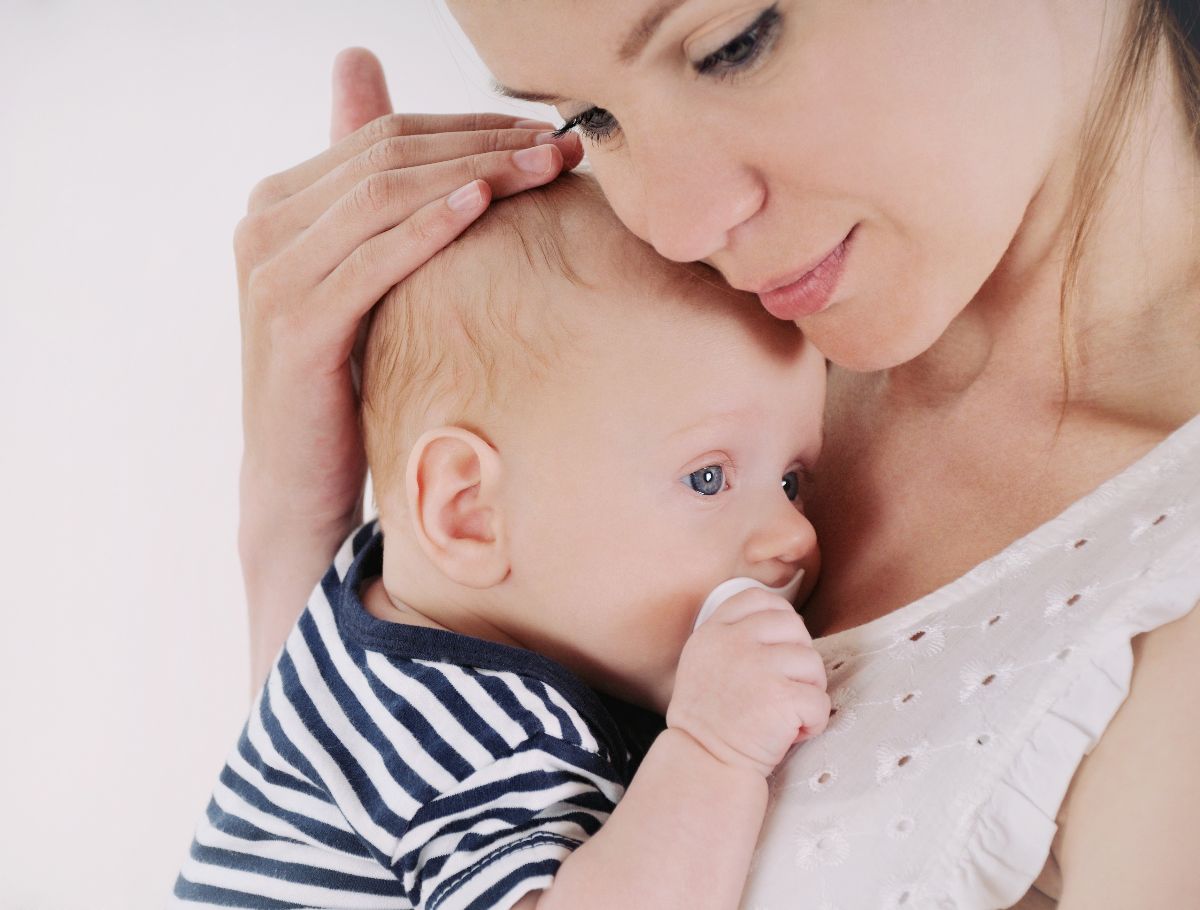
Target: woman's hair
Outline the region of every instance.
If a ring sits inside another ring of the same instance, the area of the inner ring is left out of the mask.
[[[1071,231],[1068,242],[1060,297],[1062,358],[1065,387],[1063,404],[1064,412],[1069,399],[1071,351],[1068,332],[1071,304],[1078,291],[1078,272],[1097,209],[1102,202],[1104,188],[1130,132],[1134,112],[1146,101],[1159,53],[1164,51],[1177,80],[1178,94],[1196,153],[1200,158],[1200,4],[1195,0],[1135,0],[1126,32],[1097,110],[1085,127],[1082,157],[1076,174]]]
[[[1200,152],[1200,5],[1194,0],[1160,0],[1161,16],[1179,82],[1180,92],[1186,116],[1192,128],[1193,141]]]

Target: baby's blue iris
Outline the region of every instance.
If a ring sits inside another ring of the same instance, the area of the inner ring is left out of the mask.
[[[722,466],[710,465],[694,471],[687,476],[686,481],[691,488],[702,495],[709,496],[719,493],[724,488],[724,478]]]

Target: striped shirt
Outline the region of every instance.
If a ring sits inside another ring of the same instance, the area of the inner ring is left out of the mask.
[[[606,702],[560,665],[533,652],[439,630],[382,621],[367,613],[357,593],[361,582],[382,572],[383,539],[375,519],[348,537],[291,633],[221,774],[175,886],[173,904],[255,908],[381,908],[443,910],[508,908],[529,892],[547,888],[561,862],[604,823],[632,776],[636,758]]]

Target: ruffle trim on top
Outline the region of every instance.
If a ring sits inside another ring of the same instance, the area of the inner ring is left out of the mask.
[[[1094,748],[1129,692],[1133,665],[1132,638],[1183,617],[1200,602],[1200,560],[1194,535],[1188,535],[1141,575],[1144,585],[1135,587],[1126,597],[1132,602],[1109,621],[1099,623],[1092,636],[1061,658],[1077,665],[1074,673],[1065,674],[1065,682],[1031,704],[1029,728],[997,780],[980,782],[981,799],[970,819],[961,848],[949,852],[929,870],[928,882],[938,884],[939,893],[920,905],[941,910],[979,910],[1011,907],[1024,896],[1044,868],[1057,830],[1056,817],[1081,760]]]

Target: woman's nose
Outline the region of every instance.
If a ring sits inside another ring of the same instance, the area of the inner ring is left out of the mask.
[[[814,553],[816,548],[816,534],[810,522],[793,504],[781,496],[784,501],[782,507],[774,508],[749,537],[745,550],[745,559],[754,572],[754,576],[769,584],[779,584],[787,579],[779,576],[792,573]]]
[[[766,192],[757,176],[723,149],[701,139],[681,143],[657,142],[649,140],[632,149],[627,165],[632,178],[626,192],[632,195],[621,204],[614,200],[614,207],[630,227],[667,259],[683,262],[701,261],[712,256],[729,245],[731,232],[761,209]]]

